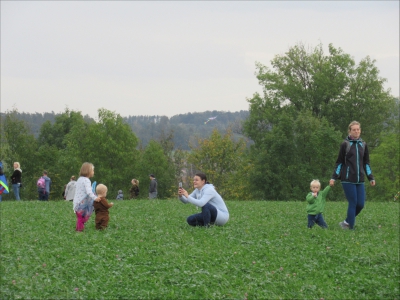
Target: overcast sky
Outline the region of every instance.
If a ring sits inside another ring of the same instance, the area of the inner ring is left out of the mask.
[[[134,115],[165,115],[170,117],[176,114],[212,110],[233,111],[248,110],[248,98],[261,89],[254,74],[256,61],[268,66],[270,61],[276,54],[284,54],[289,48],[300,42],[313,47],[322,42],[326,55],[329,43],[349,54],[358,62],[368,55],[375,60],[381,76],[389,81],[384,86],[391,89],[394,96],[399,96],[399,1],[286,1],[255,1],[251,2],[227,1],[170,1],[1,1],[1,112],[16,108],[21,112],[63,112],[66,107],[96,117],[98,108],[105,108],[116,112],[123,116]]]

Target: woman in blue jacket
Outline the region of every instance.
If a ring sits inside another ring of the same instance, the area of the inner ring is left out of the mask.
[[[365,192],[364,181],[366,176],[370,182],[371,186],[375,186],[375,181],[371,169],[369,161],[369,154],[367,145],[360,137],[361,132],[360,123],[356,121],[354,121],[349,124],[349,135],[341,144],[338,157],[336,163],[334,172],[330,181],[330,186],[334,186],[335,180],[340,179],[348,203],[347,218],[338,224],[344,229],[353,229],[355,224],[355,218],[360,213],[364,206],[365,202]]]
[[[203,212],[192,215],[187,218],[188,224],[192,226],[209,226],[213,224],[222,226],[229,220],[229,213],[224,201],[220,195],[217,192],[212,184],[207,183],[207,179],[205,173],[196,173],[193,179],[193,183],[195,190],[189,195],[185,189],[181,188],[178,189],[179,199],[184,203],[191,203],[201,208]]]

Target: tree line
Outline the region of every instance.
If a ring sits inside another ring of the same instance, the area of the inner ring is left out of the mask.
[[[122,117],[123,120],[128,124],[139,139],[140,146],[146,147],[151,140],[156,140],[160,137],[160,132],[174,132],[173,141],[175,149],[190,150],[189,144],[195,142],[195,137],[209,137],[214,128],[224,133],[229,129],[233,130],[235,139],[243,137],[241,124],[249,115],[249,111],[228,112],[227,111],[210,111],[181,114],[175,115],[171,117],[155,115],[151,116],[146,115]],[[27,126],[30,132],[37,138],[40,134],[42,126],[46,123],[53,124],[61,114],[53,112],[49,113],[28,113],[15,111],[17,119],[23,121]],[[88,115],[83,115],[84,122],[94,122],[95,120]],[[209,117],[214,117],[218,117],[210,123],[204,124]],[[7,113],[0,113],[0,118],[5,118]]]
[[[180,133],[175,133],[176,128],[185,127],[182,120],[184,115],[178,116],[170,123],[167,117],[135,117],[123,118],[119,114],[103,109],[98,110],[98,121],[83,115],[79,112],[67,109],[61,114],[43,114],[46,119],[41,125],[37,134],[32,131],[32,124],[28,121],[33,119],[40,120],[37,115],[21,114],[15,109],[2,114],[1,125],[2,141],[1,156],[6,174],[11,175],[13,162],[19,161],[23,170],[23,188],[21,192],[23,198],[30,199],[36,199],[36,181],[41,175],[43,170],[47,170],[52,180],[51,198],[60,199],[64,186],[72,175],[76,176],[83,161],[92,162],[95,166],[95,181],[107,184],[111,198],[121,188],[128,197],[131,179],[136,178],[141,182],[141,198],[147,197],[149,178],[149,174],[155,174],[158,180],[159,198],[166,198],[174,196],[178,182],[185,182],[187,187],[193,174],[199,170],[192,166],[188,167],[191,150],[182,149],[177,146],[173,139]],[[204,125],[195,127],[196,123],[192,124],[199,134],[193,135],[191,140],[186,141],[186,145],[194,149],[206,132],[211,132],[213,128],[217,132],[224,131],[231,137],[233,142],[237,137],[230,128],[234,127],[230,120],[237,120],[238,114],[232,113],[218,112],[221,122],[204,126],[205,115],[216,112],[195,113],[197,124]],[[140,140],[132,128],[132,125],[139,133],[144,128],[150,128],[153,135],[146,143]],[[5,200],[13,195],[4,195]],[[222,117],[225,113],[229,118]],[[191,122],[195,119],[190,116]]]
[[[270,68],[257,62],[257,78],[263,89],[262,94],[256,93],[249,99],[249,110],[233,113],[210,112],[178,115],[171,118],[163,116],[139,116],[121,117],[118,113],[99,108],[97,121],[69,109],[43,122],[36,133],[30,129],[26,120],[15,109],[2,115],[1,126],[1,156],[6,172],[11,173],[13,161],[20,161],[23,172],[23,189],[21,193],[24,199],[36,199],[36,181],[44,169],[48,171],[53,183],[51,198],[56,199],[61,198],[62,189],[72,174],[77,176],[81,163],[87,160],[95,165],[95,181],[107,184],[111,200],[120,188],[128,195],[131,178],[140,179],[141,197],[147,197],[149,180],[148,174],[155,174],[158,180],[160,198],[175,197],[178,184],[181,180],[189,189],[191,178],[196,171],[204,171],[225,199],[252,200],[304,200],[311,180],[318,178],[324,186],[330,179],[341,141],[346,137],[348,124],[355,119],[361,123],[362,137],[369,145],[371,164],[377,183],[375,188],[367,187],[367,199],[378,201],[392,200],[399,190],[399,99],[391,95],[391,91],[384,88],[385,79],[380,77],[374,61],[367,57],[356,63],[350,55],[330,44],[326,55],[320,45],[312,49],[299,44],[273,59]],[[331,200],[344,199],[342,190],[336,184],[330,196]],[[207,118],[216,115],[219,122],[204,124]]]

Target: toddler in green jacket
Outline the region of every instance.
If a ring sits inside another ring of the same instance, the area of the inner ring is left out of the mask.
[[[308,214],[308,228],[312,228],[316,224],[323,228],[327,228],[328,227],[324,219],[322,214],[324,210],[327,195],[331,189],[329,185],[320,193],[321,185],[320,180],[312,180],[310,184],[311,193],[310,191],[307,195],[306,198],[308,204],[306,209]]]

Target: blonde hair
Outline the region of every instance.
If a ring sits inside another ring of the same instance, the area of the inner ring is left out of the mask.
[[[134,185],[138,185],[137,186],[139,185],[139,180],[135,179],[132,179],[131,183]]]
[[[107,188],[104,184],[101,184],[97,185],[96,189],[96,193],[101,195],[105,195],[106,194],[108,189]]]
[[[73,174],[71,177],[71,180],[75,180],[76,178]]]
[[[17,165],[17,168],[20,168],[20,163],[19,162],[15,162],[13,163]]]
[[[351,127],[355,125],[356,125],[360,126],[361,129],[361,125],[358,121],[353,121],[349,124],[348,129],[349,133],[351,131]]]
[[[310,184],[310,188],[312,185],[319,185],[317,186],[321,187],[321,184],[319,180],[317,179],[313,179]]]
[[[82,164],[80,171],[80,176],[88,177],[94,169],[94,165],[91,163],[86,162]]]

